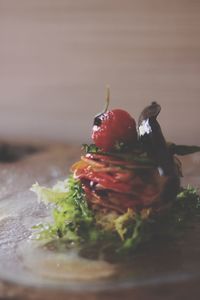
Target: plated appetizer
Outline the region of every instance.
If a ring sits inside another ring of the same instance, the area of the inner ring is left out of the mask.
[[[181,146],[166,142],[157,119],[161,109],[160,105],[154,102],[144,109],[139,117],[138,124],[129,113],[121,109],[108,110],[109,98],[103,112],[95,116],[93,124],[92,135],[93,144],[89,145],[83,144],[81,159],[71,166],[71,175],[65,181],[59,182],[51,189],[34,184],[31,189],[38,194],[39,199],[47,203],[53,203],[52,213],[53,217],[52,223],[39,225],[35,227],[40,238],[49,240],[62,240],[68,247],[90,245],[96,245],[119,252],[131,251],[141,244],[148,241],[155,235],[166,235],[170,232],[179,230],[182,226],[199,207],[200,201],[196,190],[191,187],[181,188],[179,179],[182,175],[181,164],[177,155],[184,155],[200,151],[200,147],[194,146]]]

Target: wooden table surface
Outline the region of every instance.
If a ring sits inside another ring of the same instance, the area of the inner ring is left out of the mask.
[[[53,299],[62,300],[66,299],[69,300],[119,300],[121,299],[132,300],[184,300],[193,299],[198,300],[200,293],[199,280],[193,281],[184,282],[173,284],[168,284],[151,287],[143,288],[128,289],[121,291],[114,292],[84,293],[81,292],[77,293],[76,292],[72,293],[63,293],[59,291],[46,291],[39,289],[24,288],[20,286],[15,286],[8,284],[0,284],[0,300],[6,299],[19,300],[41,300],[45,299],[50,300],[55,300]]]
[[[30,287],[35,285],[32,281],[28,281],[19,278],[14,265],[10,266],[9,274],[11,280],[6,279],[3,274],[9,272],[4,268],[4,273],[0,265],[0,299],[27,300],[54,300],[52,299],[62,300],[66,299],[73,300],[113,300],[117,299],[138,300],[155,300],[159,299],[170,300],[178,300],[199,299],[200,295],[200,276],[196,274],[196,270],[199,263],[199,230],[192,230],[190,235],[184,235],[185,242],[183,250],[181,247],[182,243],[176,247],[168,247],[165,251],[165,246],[159,246],[160,251],[154,255],[151,254],[143,256],[153,261],[153,263],[146,261],[146,271],[150,268],[154,269],[152,277],[159,276],[160,269],[162,274],[162,279],[145,284],[118,288],[116,282],[116,288],[111,290],[103,289],[105,290],[88,291],[87,288],[81,291],[77,280],[77,287],[74,291],[61,289],[49,288],[49,284],[46,288]],[[70,165],[80,157],[80,151],[79,147],[61,144],[39,145],[35,144],[31,152],[26,150],[27,148],[20,144],[14,146],[13,150],[7,158],[11,158],[14,153],[20,154],[19,150],[22,150],[22,156],[17,155],[12,162],[7,159],[3,161],[0,152],[0,176],[1,180],[0,195],[0,262],[6,250],[14,247],[11,253],[15,256],[18,240],[16,239],[21,239],[21,234],[16,232],[18,238],[14,237],[11,229],[11,237],[13,241],[9,237],[10,227],[4,224],[4,220],[10,220],[5,216],[8,209],[8,218],[11,212],[11,224],[13,227],[13,220],[18,218],[14,210],[13,218],[10,207],[12,201],[20,201],[20,203],[26,203],[32,207],[34,201],[39,210],[39,205],[36,200],[36,195],[26,194],[31,185],[37,181],[43,185],[51,186],[53,182],[68,175]],[[182,159],[185,184],[189,183],[199,186],[200,154]],[[135,272],[139,274],[144,272],[136,263],[135,268]],[[28,236],[22,232],[22,241],[27,242]],[[175,274],[181,270],[183,265],[183,276]],[[22,207],[23,215],[24,219],[26,213],[26,209]],[[9,203],[6,211],[5,201]],[[8,228],[8,234],[4,231]],[[32,219],[32,215],[27,214]],[[34,218],[38,215],[34,213]],[[26,223],[22,220],[22,225]],[[92,280],[91,284],[96,284]],[[1,202],[4,203],[2,207]]]

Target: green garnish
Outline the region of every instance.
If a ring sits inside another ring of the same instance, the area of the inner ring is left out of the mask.
[[[85,195],[81,187],[80,182],[73,179],[73,177],[69,177],[68,181],[59,182],[51,189],[39,186],[38,184],[33,185],[31,190],[35,192],[38,196],[38,198],[46,203],[48,202],[56,204],[53,210],[53,214],[54,224],[44,224],[46,225],[39,224],[39,228],[42,228],[40,235],[41,238],[45,238],[49,239],[58,237],[67,239],[69,241],[77,241],[81,239],[82,235],[81,234],[84,227],[86,231],[92,226],[93,218],[92,213],[89,209],[87,203],[85,199]]]
[[[177,145],[173,143],[169,143],[168,145],[169,149],[172,154],[183,155],[192,154],[200,151],[200,147],[199,146],[195,146],[181,145]]]
[[[39,199],[46,203],[49,202],[54,204],[53,213],[53,222],[48,224],[40,224],[34,227],[39,235],[39,238],[48,240],[61,239],[70,245],[79,245],[87,244],[88,246],[101,242],[104,248],[108,245],[112,244],[112,248],[119,252],[132,250],[142,243],[149,241],[155,235],[173,235],[178,233],[185,226],[191,222],[191,217],[200,215],[200,198],[196,189],[189,186],[181,190],[174,201],[171,208],[163,215],[158,214],[154,216],[150,214],[148,210],[144,210],[139,213],[135,213],[129,208],[126,213],[119,215],[114,212],[106,214],[102,212],[93,213],[88,206],[85,194],[81,186],[81,182],[71,177],[63,182],[59,182],[51,189],[42,187],[37,184],[33,185],[32,190],[37,193]]]
[[[82,149],[86,155],[87,153],[92,154],[97,154],[109,156],[114,157],[117,159],[121,159],[123,160],[133,162],[131,161],[137,162],[142,164],[155,166],[155,162],[151,159],[148,156],[146,152],[141,152],[141,149],[135,149],[132,153],[128,153],[120,152],[121,147],[123,147],[123,144],[119,144],[117,145],[118,149],[118,152],[104,152],[99,148],[95,145],[93,144],[87,145],[89,144],[84,144],[82,145]]]
[[[82,145],[82,150],[86,153],[102,153],[102,151],[94,144],[89,144],[91,145],[85,144]]]

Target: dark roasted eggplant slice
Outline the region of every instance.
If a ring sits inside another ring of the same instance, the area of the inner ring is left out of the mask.
[[[146,151],[148,154],[157,164],[161,175],[168,176],[177,176],[177,169],[173,157],[168,148],[167,144],[163,135],[159,124],[157,120],[157,117],[161,110],[160,105],[153,101],[152,104],[144,109],[139,117],[138,128],[139,137],[144,151]]]
[[[161,130],[160,126],[157,120],[157,117],[161,110],[160,105],[153,101],[152,104],[144,109],[141,114],[139,118],[138,126],[138,130],[140,142],[144,151],[147,152],[148,156],[153,159],[156,163],[158,167],[159,172],[161,176],[165,176],[168,178],[161,194],[161,198],[165,203],[172,200],[177,194],[180,188],[180,178],[182,175],[180,165],[175,159],[174,154],[172,150],[166,142]]]

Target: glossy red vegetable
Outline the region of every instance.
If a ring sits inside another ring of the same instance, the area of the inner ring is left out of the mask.
[[[138,167],[136,162],[127,162],[123,160],[116,160],[116,158],[97,154],[86,154],[86,156],[82,156],[80,161],[76,162],[71,169],[75,178],[81,181],[89,203],[96,206],[123,213],[129,208],[136,209],[147,208],[159,202],[160,189],[165,183],[165,179],[161,182],[156,168],[147,168],[146,171],[147,178],[146,179],[137,174]]]
[[[107,111],[104,113],[99,115],[95,118],[94,123],[92,134],[92,139],[96,146],[100,148],[104,151],[115,151],[118,147],[122,146],[130,148],[136,142],[137,138],[136,122],[135,121],[128,112],[120,109],[113,109],[115,110]]]

